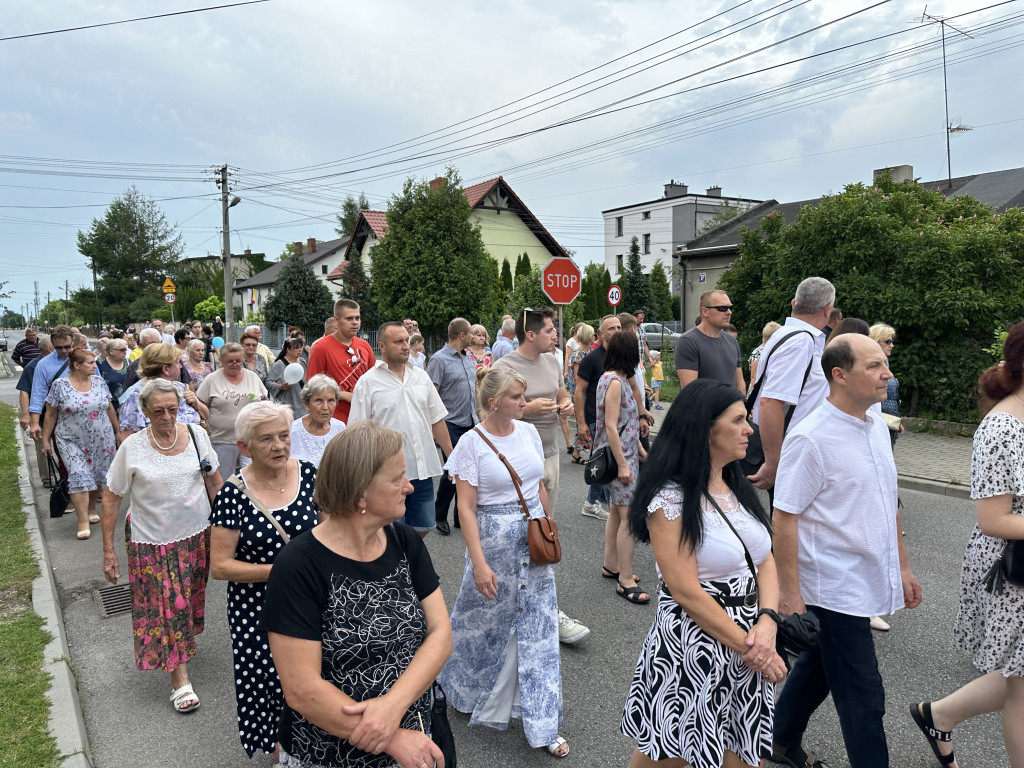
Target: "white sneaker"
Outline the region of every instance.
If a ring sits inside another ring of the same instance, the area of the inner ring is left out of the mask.
[[[598,501],[597,504],[601,510],[601,519],[605,520],[609,517],[610,513],[609,503],[605,501]]]
[[[559,609],[559,638],[560,642],[568,644],[574,644],[580,641],[590,633],[590,629],[581,623],[569,617]]]
[[[878,616],[872,616],[870,619],[870,628],[877,631],[888,631],[891,629],[890,625]]]
[[[581,514],[585,516],[602,519],[603,510],[598,503],[585,502],[583,506]],[[607,515],[603,516],[607,518]]]

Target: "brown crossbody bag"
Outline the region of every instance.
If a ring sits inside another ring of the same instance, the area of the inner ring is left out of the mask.
[[[544,517],[534,518],[530,516],[527,504],[521,489],[522,481],[509,461],[494,445],[479,428],[473,428],[484,442],[492,449],[508,470],[519,498],[520,505],[527,523],[527,538],[531,561],[540,565],[558,563],[561,559],[561,548],[555,521],[545,512]]]

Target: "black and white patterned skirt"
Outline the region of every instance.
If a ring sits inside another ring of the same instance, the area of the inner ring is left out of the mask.
[[[771,753],[775,687],[743,664],[739,654],[706,634],[663,589],[659,589],[656,617],[642,647],[621,722],[621,732],[635,740],[640,751],[652,759],[684,758],[693,768],[720,768],[725,750],[732,751],[747,764],[756,765]],[[750,576],[702,583],[704,589],[713,595],[749,594],[755,587]],[[726,612],[745,630],[756,621],[757,607],[727,607]]]

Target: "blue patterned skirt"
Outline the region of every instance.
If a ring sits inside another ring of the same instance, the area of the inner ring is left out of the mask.
[[[558,612],[553,565],[536,565],[530,560],[527,541],[527,524],[518,503],[478,507],[476,512],[484,558],[499,582],[496,600],[487,600],[477,589],[472,564],[467,551],[462,584],[451,614],[453,633],[453,652],[438,678],[449,700],[458,711],[471,714],[470,725],[483,725],[504,730],[509,720],[493,718],[495,700],[512,700],[510,716],[522,718],[525,735],[532,748],[554,744],[562,718],[562,702],[558,629]],[[526,502],[533,518],[544,515],[538,496]],[[517,675],[501,674],[509,654],[515,654]]]

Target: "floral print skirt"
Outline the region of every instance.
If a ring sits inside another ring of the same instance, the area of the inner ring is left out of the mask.
[[[189,537],[169,544],[158,545],[132,541],[130,519],[125,523],[125,544],[128,557],[128,571],[132,597],[132,622],[136,662],[138,670],[165,670],[169,672],[190,659],[195,653],[195,637],[203,632],[205,621],[205,594],[209,571],[210,528]]]

